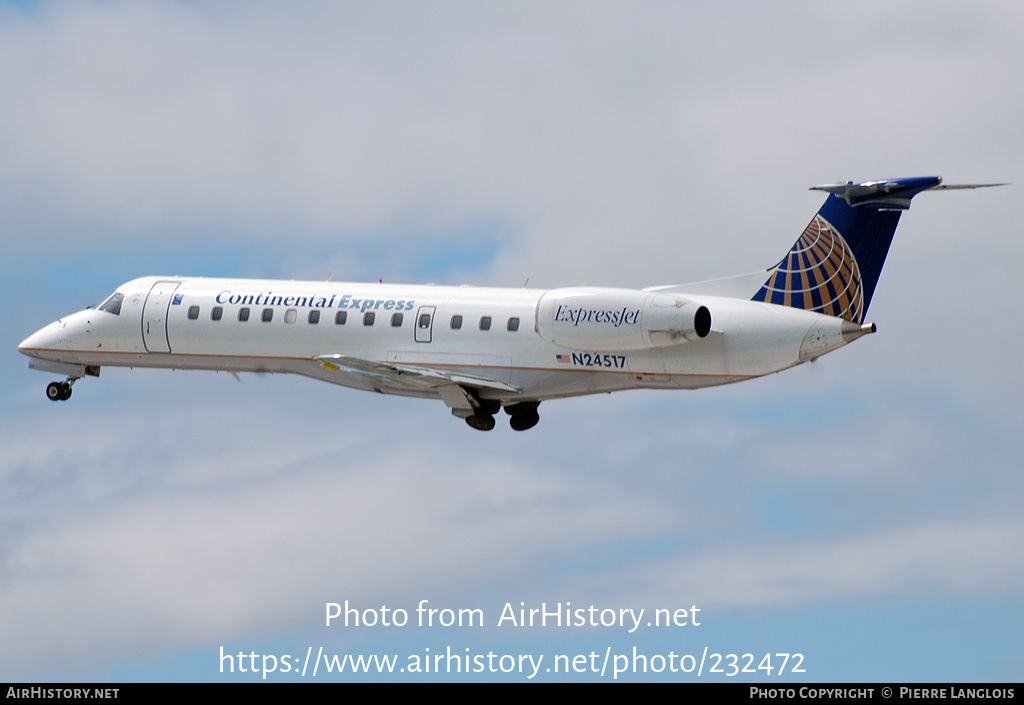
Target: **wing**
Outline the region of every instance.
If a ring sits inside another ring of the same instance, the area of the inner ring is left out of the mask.
[[[464,416],[474,413],[480,402],[471,390],[491,389],[515,394],[521,391],[519,387],[492,379],[470,374],[429,367],[381,362],[337,354],[328,354],[312,358],[323,371],[355,373],[364,378],[378,391],[391,390],[397,393],[411,393],[426,396],[437,395],[452,409],[454,414]]]

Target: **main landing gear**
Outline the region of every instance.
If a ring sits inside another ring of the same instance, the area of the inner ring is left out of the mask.
[[[536,425],[540,419],[537,409],[540,402],[522,402],[505,407],[505,411],[510,415],[510,427],[517,431],[524,431]],[[474,414],[465,418],[467,424],[476,430],[487,431],[492,430],[496,423],[493,415],[499,411],[501,403],[491,400],[480,400],[480,406]]]
[[[72,392],[72,386],[77,379],[69,377],[65,382],[54,382],[49,384],[46,388],[46,397],[52,401],[65,401],[71,398]]]
[[[488,431],[493,429],[496,423],[494,418],[492,415],[479,412],[465,418],[466,423],[474,429],[482,431]]]
[[[500,402],[496,400],[480,399],[474,394],[477,406],[475,412],[471,415],[465,418],[467,424],[477,430],[484,431],[488,431],[493,429],[495,425],[495,420],[492,416],[500,410]]]
[[[540,402],[522,402],[510,406],[506,406],[505,410],[510,416],[509,424],[512,429],[518,431],[522,431],[530,429],[538,423],[540,419],[539,414],[537,410]]]

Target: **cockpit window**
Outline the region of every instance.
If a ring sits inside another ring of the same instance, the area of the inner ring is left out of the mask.
[[[124,297],[123,293],[116,292],[99,306],[99,310],[118,315],[120,314],[121,307]]]

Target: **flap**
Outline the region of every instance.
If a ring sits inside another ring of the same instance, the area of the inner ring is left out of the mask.
[[[515,393],[521,392],[520,388],[506,383],[480,376],[428,367],[379,362],[337,354],[315,356],[321,368],[331,371],[337,371],[343,369],[361,372],[384,378],[391,384],[420,389],[435,389],[442,386],[453,384],[472,388],[491,389]]]

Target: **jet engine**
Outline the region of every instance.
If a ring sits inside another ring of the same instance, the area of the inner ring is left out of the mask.
[[[621,351],[668,347],[706,337],[711,329],[712,322],[710,310],[705,306],[674,295],[625,289],[580,287],[556,289],[546,292],[538,302],[536,328],[541,337],[554,344],[571,349],[590,351]]]

